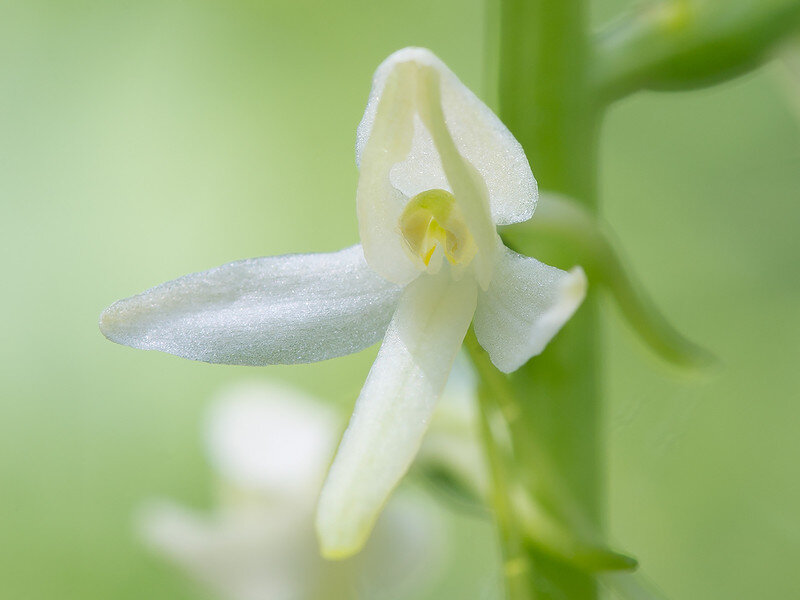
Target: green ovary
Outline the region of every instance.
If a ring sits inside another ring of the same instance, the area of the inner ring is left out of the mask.
[[[437,246],[441,247],[449,263],[453,265],[467,266],[477,253],[477,247],[456,202],[455,198],[451,193],[441,189],[431,189],[416,195],[410,199],[400,218],[399,225],[406,247],[413,256],[422,260],[426,267],[429,265]]]

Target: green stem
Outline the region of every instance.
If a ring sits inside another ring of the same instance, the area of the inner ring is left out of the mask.
[[[498,521],[507,527],[512,525],[524,535],[525,541],[544,553],[585,572],[630,570],[636,567],[636,560],[606,548],[601,537],[573,499],[548,460],[539,448],[535,439],[528,435],[521,416],[520,402],[509,379],[494,367],[487,353],[479,344],[471,328],[465,339],[464,345],[477,371],[481,382],[479,394],[483,414],[492,416],[486,420],[506,434],[500,435],[485,427],[487,451],[493,478],[493,489],[489,500],[495,511],[504,516]],[[521,486],[520,467],[515,460],[515,456],[525,456],[527,460],[525,467],[537,475],[527,490]],[[498,447],[498,436],[511,443],[503,451]],[[513,544],[514,556],[519,548],[517,536]]]
[[[564,193],[592,211],[596,211],[596,166],[598,118],[590,92],[588,73],[587,7],[585,0],[501,0],[501,30],[500,112],[501,117],[524,147],[541,188]],[[519,399],[519,426],[543,454],[593,529],[601,532],[602,496],[601,474],[603,466],[600,438],[600,405],[597,356],[598,328],[595,297],[591,293],[582,307],[541,356],[528,363],[511,378]],[[534,549],[530,549],[532,587],[539,599],[596,600],[598,592],[594,577]],[[532,453],[519,453],[527,488],[550,485],[533,471],[537,459]],[[556,266],[568,267],[573,265],[560,263],[555,249]],[[555,502],[564,495],[551,493]]]
[[[800,27],[800,0],[729,0],[714,2],[695,0],[665,0],[616,24],[593,39],[587,25],[588,0],[500,0],[499,44],[500,48],[499,111],[502,119],[524,147],[541,189],[570,196],[594,219],[597,214],[597,149],[602,113],[612,100],[643,87],[684,89],[736,74],[758,63],[776,42]],[[497,372],[474,347],[470,350],[485,387],[489,389],[509,425],[514,459],[512,490],[502,484],[495,489],[514,494],[520,484],[526,496],[558,521],[554,530],[568,532],[566,539],[602,535],[603,493],[603,464],[598,346],[599,326],[594,284],[584,304],[543,353],[508,378]],[[537,600],[598,600],[598,579],[573,561],[560,560],[536,545],[527,545],[528,585]],[[635,309],[629,316],[653,345],[663,344],[662,353],[676,360],[685,352],[674,333],[652,318],[653,309],[626,279],[608,277],[607,285],[617,291],[619,303]],[[551,264],[564,268],[573,266],[571,253],[555,240],[535,240]],[[501,528],[523,518],[502,507],[498,491],[495,501],[503,514]],[[520,549],[516,540],[502,536],[507,557]],[[607,275],[624,271],[611,259],[613,268]]]
[[[500,535],[503,555],[503,573],[507,600],[529,600],[531,596],[528,581],[530,564],[525,550],[521,527],[517,523],[511,500],[511,494],[506,467],[507,462],[500,447],[497,434],[493,429],[504,422],[500,409],[487,385],[483,384],[479,389],[480,421],[482,435],[492,482],[492,488],[489,499],[492,506]]]

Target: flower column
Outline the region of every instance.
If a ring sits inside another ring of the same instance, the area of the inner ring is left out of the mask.
[[[499,92],[500,116],[524,147],[543,190],[565,193],[591,210],[596,210],[596,161],[598,118],[588,89],[587,10],[584,0],[500,0],[500,49]],[[564,503],[562,486],[592,530],[601,528],[603,462],[600,435],[601,410],[597,359],[598,323],[595,298],[590,294],[580,311],[545,352],[516,373],[512,379],[520,401],[517,416],[512,415],[528,433],[529,442],[515,438],[515,449],[525,466],[528,487],[538,487],[538,497]],[[531,587],[536,598],[583,600],[598,598],[594,579],[533,551],[528,552]],[[564,266],[557,248],[540,246],[535,249],[553,264]],[[524,448],[525,443],[535,443],[537,448]],[[535,464],[544,460],[548,465]]]

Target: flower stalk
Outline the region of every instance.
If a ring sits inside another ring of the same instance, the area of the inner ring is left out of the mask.
[[[589,94],[587,6],[580,0],[501,0],[499,114],[524,147],[542,189],[567,194],[591,212],[596,210],[597,129],[600,123]],[[520,399],[518,424],[535,443],[595,532],[602,532],[602,456],[600,440],[600,404],[596,346],[598,326],[594,296],[592,289],[582,307],[545,352],[511,376],[511,385]],[[595,600],[599,595],[595,577],[532,546],[528,548],[532,598],[547,599]],[[526,471],[536,469],[537,459],[530,447],[521,444],[520,462],[525,466],[526,488],[549,486],[548,480]],[[547,495],[547,490],[539,490],[534,496]],[[562,269],[569,257],[561,255]],[[556,503],[560,493],[550,494]],[[558,259],[557,247],[551,255]]]
[[[587,0],[499,0],[499,26],[488,39],[499,46],[498,104],[500,116],[525,149],[543,191],[570,198],[575,205],[557,205],[535,225],[523,224],[501,231],[506,244],[526,252],[533,250],[561,269],[581,261],[590,277],[590,293],[580,310],[542,354],[507,378],[481,358],[480,348],[468,345],[486,387],[504,409],[513,401],[512,443],[526,497],[535,499],[546,514],[557,517],[556,531],[568,531],[567,539],[602,539],[603,490],[602,413],[598,358],[597,289],[609,290],[634,328],[655,351],[670,362],[683,366],[707,365],[710,357],[675,332],[634,284],[598,224],[597,179],[598,138],[604,112],[612,102],[642,89],[667,90],[694,89],[733,77],[760,65],[778,43],[800,29],[800,0],[734,0],[728,1],[664,0],[642,7],[619,19],[596,35],[589,31]],[[545,599],[597,600],[599,580],[593,573],[604,569],[583,566],[578,556],[582,549],[548,552],[549,544],[528,545],[530,598]],[[486,55],[495,57],[494,47]]]
[[[531,596],[529,581],[531,565],[525,549],[521,525],[518,521],[512,503],[511,483],[508,476],[507,467],[509,462],[499,441],[496,429],[504,426],[505,422],[500,405],[494,401],[494,397],[485,382],[479,388],[478,393],[481,430],[491,477],[492,490],[489,499],[494,508],[495,517],[500,535],[503,555],[503,574],[506,585],[506,592],[509,600],[528,600]],[[475,336],[471,331],[467,336]]]

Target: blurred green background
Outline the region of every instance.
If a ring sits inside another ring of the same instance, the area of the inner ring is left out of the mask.
[[[484,7],[479,0],[351,1],[10,1],[0,6],[0,214],[4,288],[0,374],[0,597],[12,599],[203,598],[195,586],[141,549],[133,534],[130,516],[143,499],[158,493],[200,507],[209,505],[211,481],[198,434],[207,400],[226,382],[259,376],[280,377],[346,405],[355,398],[376,350],[315,365],[256,369],[207,365],[109,344],[95,325],[105,305],[168,279],[240,258],[290,252],[333,250],[356,242],[354,139],[375,66],[393,50],[409,45],[430,46],[479,94],[487,95],[483,80]],[[610,530],[612,542],[639,557],[646,575],[672,599],[800,598],[796,566],[800,558],[800,272],[798,265],[800,210],[800,128],[778,64],[721,87],[689,94],[637,96],[613,108],[604,130],[601,170],[604,211],[636,272],[675,325],[722,358],[722,367],[709,377],[689,379],[660,366],[626,328],[611,305],[605,313],[605,343]],[[487,583],[496,577],[493,536],[487,524],[457,516],[457,550],[430,598],[486,598]],[[603,20],[627,3],[598,0],[595,17]]]

